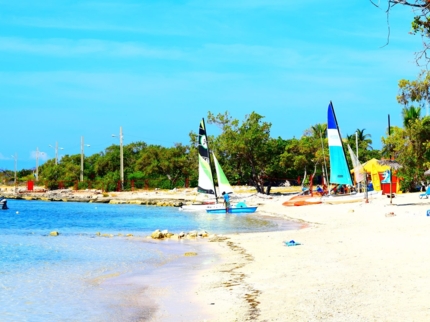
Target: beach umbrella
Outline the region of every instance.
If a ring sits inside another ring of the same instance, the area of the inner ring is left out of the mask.
[[[385,166],[389,166],[390,168],[390,204],[392,204],[392,170],[396,170],[396,171],[402,167],[402,165],[396,161],[391,159],[389,160],[380,160],[379,159],[378,164]]]

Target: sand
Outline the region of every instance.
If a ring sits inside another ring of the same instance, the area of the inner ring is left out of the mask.
[[[208,321],[424,321],[430,320],[430,218],[425,215],[430,206],[430,199],[419,199],[419,193],[397,195],[392,205],[386,196],[377,197],[366,203],[289,207],[281,206],[287,197],[278,197],[266,201],[260,207],[260,212],[306,223],[306,228],[289,231],[225,235],[228,239],[214,243],[224,262],[216,265],[208,271],[197,273],[198,285],[196,294],[208,307],[211,317]],[[303,245],[288,248],[283,241],[295,240]]]

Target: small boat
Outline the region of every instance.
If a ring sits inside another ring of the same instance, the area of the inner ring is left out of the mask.
[[[179,208],[179,210],[186,211],[206,211],[208,213],[226,213],[225,208],[222,204],[218,204],[217,188],[215,188],[214,177],[212,172],[210,152],[208,144],[206,129],[204,119],[201,120],[199,128],[199,144],[198,148],[199,166],[199,174],[197,192],[201,193],[214,195],[215,201],[210,204],[206,203],[202,204],[189,205],[185,205]],[[212,156],[217,177],[219,193],[233,194],[233,190],[225,174],[214,153],[212,151]],[[252,213],[256,211],[257,207],[248,207],[244,202],[240,202],[230,207],[229,213]]]
[[[10,209],[7,206],[7,199],[2,196],[0,198],[0,208],[3,210]]]
[[[235,206],[233,207],[229,207],[227,213],[225,208],[216,207],[212,208],[207,208],[206,211],[207,213],[214,214],[222,214],[229,213],[233,214],[244,213],[255,213],[257,209],[257,206],[245,207],[239,207]]]
[[[208,207],[216,205],[214,203],[210,204],[206,204],[202,203],[204,204],[200,204],[182,205],[183,206],[179,207],[179,210],[184,211],[205,211]]]
[[[287,206],[296,206],[311,205],[320,204],[322,203],[321,196],[319,195],[313,195],[315,196],[309,195],[297,195],[284,202],[282,205]]]

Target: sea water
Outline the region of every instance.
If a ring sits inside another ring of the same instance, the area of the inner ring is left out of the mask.
[[[9,210],[0,210],[0,321],[126,321],[133,320],[131,315],[133,311],[126,307],[131,294],[140,294],[141,290],[132,285],[117,288],[107,287],[105,281],[116,277],[134,272],[149,272],[159,266],[173,261],[192,247],[192,243],[175,241],[157,242],[146,238],[154,229],[168,230],[175,233],[182,231],[201,230],[219,234],[227,233],[276,230],[280,228],[276,222],[264,220],[253,215],[212,215],[204,213],[181,212],[177,208],[82,203],[8,200]],[[50,231],[59,231],[59,236],[50,236]],[[134,237],[126,237],[130,233]],[[292,230],[298,226],[291,226]]]

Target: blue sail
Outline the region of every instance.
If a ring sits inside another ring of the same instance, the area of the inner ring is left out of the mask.
[[[327,131],[329,148],[330,162],[330,182],[338,184],[352,185],[352,181],[345,154],[343,147],[342,142],[332,102],[329,103],[328,110],[328,118]]]

